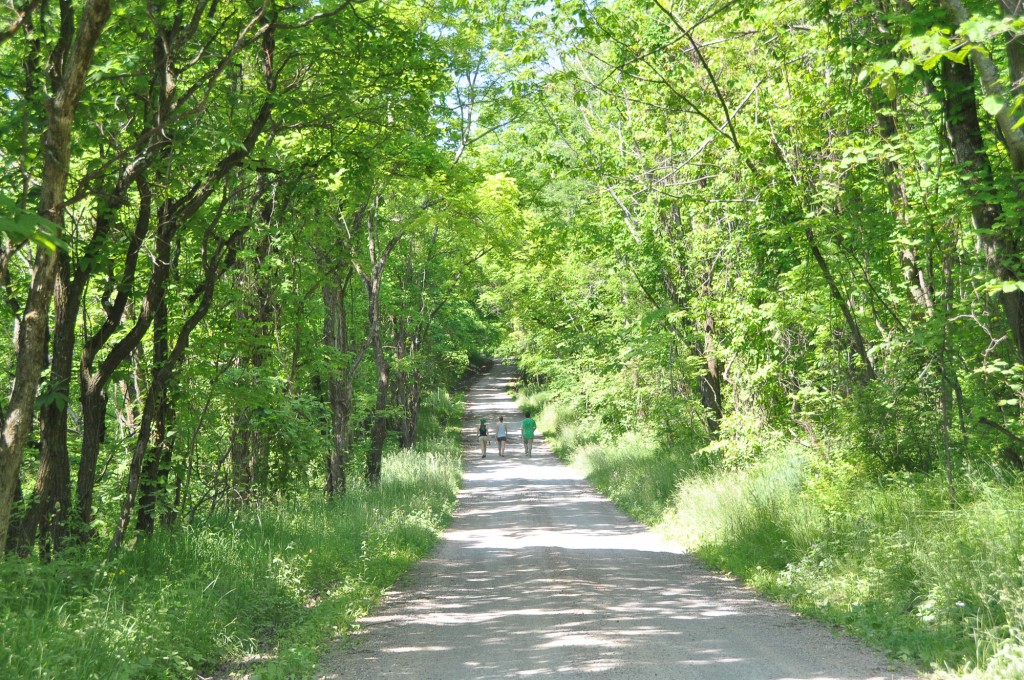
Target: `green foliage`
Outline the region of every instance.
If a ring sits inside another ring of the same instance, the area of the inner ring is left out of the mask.
[[[1017,677],[1023,647],[1021,562],[1024,498],[1019,487],[976,472],[960,479],[963,492],[958,510],[949,511],[945,477],[904,473],[872,481],[833,449],[831,461],[798,447],[770,445],[758,464],[737,468],[708,468],[705,457],[682,445],[668,446],[643,435],[628,434],[596,443],[568,447],[554,432],[547,433],[559,451],[619,506],[713,567],[734,573],[763,592],[803,612],[837,624],[902,659],[978,677]]]
[[[527,222],[521,252],[494,273],[484,300],[500,309],[508,332],[501,351],[516,358],[529,388],[520,393],[520,405],[542,410],[537,421],[560,455],[575,462],[601,490],[639,519],[659,527],[717,568],[726,569],[806,611],[845,625],[903,658],[985,676],[1018,677],[1021,668],[1020,595],[1011,595],[1019,571],[1018,516],[1024,418],[1018,315],[1021,274],[1019,158],[1024,149],[1006,136],[1022,122],[1006,40],[1020,33],[1021,18],[980,13],[961,18],[941,3],[775,3],[746,6],[722,3],[698,19],[688,5],[612,0],[600,3],[556,3],[548,18],[547,44],[559,56],[537,105],[545,113],[504,132],[494,144],[538,227]]]
[[[668,448],[640,435],[626,434],[607,441],[589,444],[571,450],[573,465],[582,473],[602,492],[628,513],[645,523],[655,524],[664,513],[672,500],[680,471],[696,468],[692,451],[683,444]]]
[[[317,523],[374,492],[361,486],[368,462],[397,439],[431,451],[459,406],[445,390],[496,355],[515,357],[530,388],[519,397],[563,455],[574,458],[600,487],[641,519],[665,525],[708,560],[863,631],[910,658],[1005,669],[1020,667],[1021,607],[1010,576],[980,583],[967,565],[993,542],[981,563],[995,575],[1018,569],[993,517],[1019,506],[1006,470],[1024,467],[1024,341],[1014,320],[1024,315],[1019,177],[1021,100],[1011,49],[1024,27],[1020,17],[956,16],[942,3],[714,2],[694,17],[690,5],[629,0],[534,2],[255,2],[117,5],[103,32],[73,124],[64,234],[34,214],[43,174],[48,72],[77,3],[30,3],[24,28],[0,43],[8,115],[0,119],[0,318],[16,328],[33,275],[26,239],[60,250],[46,373],[35,408],[50,415],[38,447],[71,470],[54,483],[70,498],[74,481],[95,479],[88,498],[70,502],[95,532],[91,552],[127,520],[129,550],[99,570],[84,553],[42,567],[10,563],[12,582],[36,584],[4,601],[8,618],[26,598],[26,630],[43,641],[34,657],[94,658],[97,675],[109,671],[119,648],[144,650],[120,665],[136,676],[197,669],[212,655],[260,654],[271,630],[317,639],[320,618],[299,616],[301,597],[321,598],[313,612],[343,610],[380,584],[332,582],[327,564],[284,541],[294,504],[337,482],[323,461],[344,459],[353,491],[338,507],[308,502]],[[420,544],[435,515],[393,506],[352,529],[360,544],[339,543],[333,556],[343,562]],[[17,547],[33,557],[46,556],[63,526],[51,507]],[[44,467],[29,448],[17,479],[30,507]],[[288,675],[311,658],[311,646],[280,644],[278,675]],[[0,333],[0,372],[13,380],[15,332]],[[79,408],[89,384],[101,385],[99,419]],[[176,616],[207,637],[174,641]],[[176,531],[143,540],[157,519]],[[961,576],[937,573],[943,551]],[[238,621],[195,611],[243,611]],[[224,512],[258,504],[260,516]],[[66,648],[43,630],[66,631]],[[227,587],[229,566],[245,583]],[[180,605],[222,599],[224,607]]]
[[[180,677],[246,668],[262,677],[293,677],[307,674],[330,636],[344,632],[417,559],[429,550],[453,510],[462,457],[457,430],[448,429],[443,437],[386,458],[381,486],[374,488],[359,485],[342,499],[309,498],[231,512],[218,512],[197,524],[135,542],[110,562],[100,562],[88,554],[70,555],[47,565],[11,559],[0,564],[4,585],[0,592],[0,641],[6,652],[0,660],[0,673],[9,678]]]
[[[463,411],[463,404],[445,389],[437,388],[424,396],[419,421],[419,434],[421,439],[427,447],[435,445],[433,440],[442,435],[446,428],[452,423],[457,421]]]
[[[60,239],[58,227],[48,220],[23,209],[5,196],[0,195],[0,231],[13,241],[17,242],[27,239],[52,250],[60,249],[67,250],[69,246]]]

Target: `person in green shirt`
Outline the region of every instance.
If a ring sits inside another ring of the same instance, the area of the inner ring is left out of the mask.
[[[525,417],[521,422],[521,429],[526,455],[528,457],[532,457],[532,449],[537,423],[531,417],[531,412],[525,411]]]

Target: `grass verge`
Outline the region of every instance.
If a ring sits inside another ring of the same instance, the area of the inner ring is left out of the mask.
[[[201,526],[184,528],[137,542],[111,562],[99,562],[88,555],[72,556],[45,565],[22,560],[0,562],[0,678],[179,678],[249,672],[252,678],[307,677],[331,637],[344,633],[408,567],[430,549],[453,511],[461,472],[461,446],[457,427],[413,450],[405,450],[386,456],[381,486],[372,489],[359,484],[342,499],[312,498],[212,517]]]
[[[942,475],[895,475],[880,479],[865,479],[838,460],[823,461],[819,455],[799,446],[775,445],[756,463],[739,470],[714,470],[699,453],[683,444],[671,447],[631,433],[598,442],[578,433],[598,429],[579,427],[575,418],[542,393],[531,392],[519,401],[539,411],[540,428],[557,454],[571,463],[619,506],[699,557],[708,566],[735,574],[764,594],[787,603],[798,611],[841,626],[892,656],[949,677],[1024,678],[1024,488],[979,472],[964,472],[957,481],[959,507],[951,512]]]

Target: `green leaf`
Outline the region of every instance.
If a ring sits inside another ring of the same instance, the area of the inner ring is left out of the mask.
[[[67,250],[69,246],[59,238],[59,229],[56,224],[32,212],[23,209],[12,200],[0,195],[0,231],[9,234],[11,238],[17,241],[28,239],[38,244],[54,250],[58,249]]]
[[[982,106],[990,115],[995,116],[1002,110],[1005,105],[1004,99],[998,95],[987,95],[982,101]]]

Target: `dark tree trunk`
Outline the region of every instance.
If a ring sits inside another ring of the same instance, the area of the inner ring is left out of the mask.
[[[146,397],[133,455],[129,468],[129,476],[125,495],[117,525],[108,550],[109,555],[118,549],[126,536],[132,513],[135,508],[144,474],[144,464],[161,413],[164,408],[168,389],[178,364],[182,359],[189,344],[191,334],[207,314],[212,303],[216,283],[227,271],[234,267],[238,249],[246,232],[244,228],[234,232],[211,257],[211,263],[207,265],[203,282],[197,294],[198,300],[194,309],[184,322],[176,335],[174,344],[163,362],[154,362],[153,377]]]
[[[68,405],[75,339],[74,331],[81,292],[73,290],[70,279],[68,255],[58,252],[57,274],[54,290],[54,325],[49,378],[46,385],[46,400],[40,411],[40,459],[35,488],[29,500],[19,528],[20,537],[18,552],[22,555],[27,554],[36,540],[40,541],[41,554],[60,551],[67,531],[67,524],[70,513],[70,464],[68,450]]]
[[[1015,262],[1020,254],[1020,244],[1011,231],[999,223],[1003,213],[1001,204],[996,200],[992,167],[986,152],[978,115],[978,105],[974,90],[975,82],[973,71],[969,64],[960,64],[944,58],[941,72],[945,123],[946,131],[957,163],[965,172],[964,183],[966,191],[972,198],[972,219],[990,273],[1001,281],[1014,282],[1024,279],[1024,274],[1017,269]],[[999,299],[1014,340],[1018,361],[1024,362],[1024,292],[1015,290],[1011,292],[999,292]]]
[[[105,435],[106,401],[104,391],[107,383],[117,369],[139,346],[165,299],[165,282],[169,275],[171,263],[171,242],[178,225],[170,214],[169,205],[166,201],[159,211],[159,222],[155,242],[155,262],[137,320],[131,330],[114,345],[99,366],[95,367],[96,356],[102,346],[108,341],[119,324],[127,299],[127,287],[118,294],[118,301],[102,326],[87,342],[82,354],[80,373],[81,402],[83,418],[82,448],[76,489],[78,520],[81,526],[86,527],[92,522],[92,502],[100,447]],[[132,261],[132,277],[134,274],[134,261]]]
[[[129,468],[129,474],[125,497],[118,522],[108,552],[111,554],[119,548],[125,537],[136,501],[142,476],[145,457],[150,448],[154,420],[161,406],[159,402],[165,394],[166,371],[158,371],[146,397],[132,459]]]
[[[401,424],[402,447],[411,448],[416,445],[418,437],[418,419],[421,403],[421,377],[418,372],[413,372],[412,376],[405,380],[404,409],[405,409]]]
[[[152,417],[152,443],[144,456],[140,480],[139,505],[136,521],[136,528],[150,535],[155,527],[156,508],[160,477],[160,468],[166,436],[167,385],[165,381],[158,384],[156,377],[161,373],[168,359],[168,315],[166,301],[162,301],[158,307],[154,318],[152,339],[153,343],[153,370],[154,378],[151,389],[159,389],[163,391],[156,399],[157,406]]]
[[[698,354],[704,358],[706,370],[699,380],[699,386],[702,405],[707,414],[706,423],[709,433],[713,436],[717,433],[721,422],[722,410],[721,379],[714,350],[714,321],[709,315],[705,320],[704,329],[705,333],[703,341],[698,349]]]
[[[840,288],[827,262],[818,246],[813,232],[809,229],[805,232],[813,256],[829,288],[831,296],[839,307],[846,323],[852,348],[859,357],[863,365],[863,379],[867,381],[874,380],[876,376],[873,363],[868,353],[868,349],[856,319],[853,314],[848,300]]]
[[[365,342],[350,360],[348,367],[332,369],[327,379],[331,418],[331,450],[327,462],[327,493],[333,495],[345,494],[347,487],[347,471],[352,442],[351,419],[353,411],[353,397],[355,376],[366,350]],[[324,334],[324,344],[339,355],[343,356],[349,353],[348,328],[346,310],[346,297],[352,274],[352,270],[347,268],[343,283],[339,284],[333,280],[323,287],[322,293],[326,312]]]
[[[76,31],[71,3],[61,5],[61,34],[51,59],[52,99],[47,101],[47,125],[42,141],[43,173],[38,214],[62,226],[69,166],[72,123],[100,35],[110,15],[108,0],[85,0]],[[32,427],[35,398],[46,356],[49,308],[54,289],[58,257],[48,246],[37,246],[31,282],[18,334],[14,381],[0,436],[0,546],[6,547],[11,510],[19,480],[19,472],[25,442]]]
[[[91,532],[89,528],[93,518],[92,500],[100,448],[105,439],[106,425],[107,399],[105,389],[105,381],[90,380],[81,386],[80,403],[82,414],[82,427],[81,456],[76,484],[76,518],[79,523],[77,529],[82,539],[87,539]]]
[[[368,325],[367,338],[372,352],[377,375],[377,393],[370,431],[370,449],[367,456],[366,479],[374,485],[380,481],[383,452],[387,436],[387,412],[389,385],[389,370],[384,350],[380,299],[384,272],[389,256],[400,241],[401,233],[395,235],[382,248],[378,242],[377,215],[379,207],[380,196],[376,194],[362,210],[367,228],[367,247],[370,265],[369,272],[357,268],[367,293]],[[358,266],[355,261],[352,266]]]

